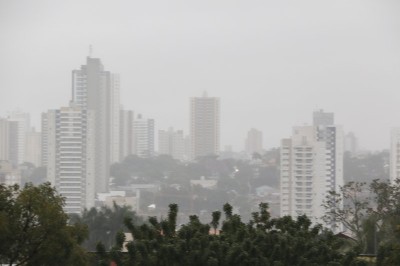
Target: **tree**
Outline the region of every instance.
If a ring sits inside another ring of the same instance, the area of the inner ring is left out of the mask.
[[[232,206],[225,204],[223,208],[226,217],[222,224],[222,229],[219,235],[210,234],[210,225],[201,223],[196,215],[189,216],[189,222],[176,230],[176,216],[179,207],[175,204],[170,204],[170,210],[167,219],[158,220],[154,217],[150,217],[148,222],[139,226],[131,223],[130,218],[125,221],[127,227],[132,234],[134,239],[126,244],[128,253],[122,253],[122,244],[125,239],[121,233],[116,235],[117,244],[107,253],[102,245],[98,245],[98,264],[105,265],[111,261],[117,262],[118,265],[191,265],[195,266],[214,265],[226,266],[233,265],[353,265],[354,256],[344,256],[340,252],[341,240],[335,237],[331,232],[322,230],[321,226],[312,226],[310,220],[305,216],[301,216],[294,220],[288,216],[271,220],[267,204],[263,203],[259,205],[259,212],[253,213],[254,220],[246,224],[242,222],[240,216],[232,213]],[[212,219],[210,223],[214,230],[218,226],[221,212],[217,211],[212,214]]]
[[[366,238],[363,226],[368,216],[370,207],[370,200],[362,194],[364,193],[366,188],[366,183],[354,182],[349,182],[342,187],[341,187],[339,192],[330,191],[324,202],[326,213],[323,219],[327,224],[336,227],[342,225],[355,236],[361,250],[365,250],[366,246]]]
[[[339,193],[331,192],[325,203],[326,211],[325,222],[342,223],[347,229],[353,233],[359,245],[354,252],[362,253],[377,254],[377,265],[400,265],[400,258],[399,254],[400,248],[400,179],[393,182],[373,180],[367,188],[366,183],[350,182],[342,187]]]
[[[42,184],[36,187],[29,183],[22,188],[17,185],[11,186],[0,185],[0,263],[5,263],[9,265],[87,265],[87,257],[85,252],[79,245],[85,238],[87,234],[87,230],[85,226],[81,224],[68,225],[68,217],[63,211],[64,200],[49,183]]]

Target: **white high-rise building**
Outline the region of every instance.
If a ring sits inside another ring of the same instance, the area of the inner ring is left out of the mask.
[[[391,139],[390,160],[390,181],[394,183],[395,180],[400,178],[400,128],[392,128],[391,133]]]
[[[95,185],[97,173],[95,157],[96,157],[95,140],[95,112],[75,106],[63,107],[57,110],[51,110],[46,113],[42,114],[43,146],[46,153],[43,157],[47,168],[47,178],[56,188],[59,193],[66,198],[64,209],[67,213],[81,213],[84,208],[89,208],[94,206],[95,196]]]
[[[261,154],[263,151],[263,137],[262,132],[256,129],[253,128],[249,130],[247,136],[245,143],[245,150],[247,154],[252,155],[253,153],[257,153]]]
[[[140,157],[146,158],[154,156],[154,119],[144,119],[140,113],[133,122],[133,130],[134,140],[133,144],[134,148],[133,153],[134,154]]]
[[[338,191],[343,184],[343,132],[341,127],[333,124],[333,117],[329,123],[326,119],[314,119],[314,126],[302,126],[293,128],[293,133],[291,138],[282,140],[281,147],[281,216],[290,215],[294,217],[305,214],[315,222],[322,223],[321,217],[325,215],[325,210],[322,205],[327,196],[329,191]],[[341,225],[326,225],[340,231]],[[324,115],[318,112],[318,117],[320,118]]]
[[[96,157],[94,158],[96,166],[96,192],[104,192],[108,191],[109,177],[109,170],[110,164],[119,160],[119,140],[120,136],[119,131],[119,112],[120,108],[119,97],[119,77],[107,71],[105,71],[100,59],[96,58],[87,57],[86,65],[82,65],[80,69],[72,71],[72,99],[71,101],[74,106],[80,106],[83,110],[87,110],[95,113],[95,150]]]
[[[184,160],[185,158],[185,143],[183,131],[181,130],[174,131],[173,127],[168,129],[169,130],[159,130],[158,139],[158,153],[160,154],[164,154],[169,155],[175,159],[178,160]]]
[[[192,154],[191,159],[195,159],[199,157],[211,155],[219,155],[220,149],[220,102],[219,98],[213,97],[208,97],[206,93],[204,93],[203,97],[194,97],[190,99],[190,106],[191,112],[190,125],[191,152]]]

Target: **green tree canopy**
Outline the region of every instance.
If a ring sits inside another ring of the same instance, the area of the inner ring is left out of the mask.
[[[83,224],[68,225],[68,217],[62,210],[64,202],[63,198],[47,183],[36,186],[29,183],[22,188],[16,185],[10,186],[0,185],[0,263],[11,265],[85,265],[87,261],[86,252],[78,245],[85,239],[87,232],[86,228]]]

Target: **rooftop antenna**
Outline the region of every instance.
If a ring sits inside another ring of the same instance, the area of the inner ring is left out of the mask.
[[[89,57],[92,57],[93,49],[92,45],[90,43],[89,48]]]

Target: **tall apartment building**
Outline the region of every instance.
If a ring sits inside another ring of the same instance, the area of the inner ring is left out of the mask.
[[[220,151],[220,102],[219,98],[213,97],[208,97],[206,93],[204,93],[203,97],[192,97],[190,100],[190,128],[191,150],[192,155],[190,159],[195,159],[202,156],[213,155],[218,155]]]
[[[390,181],[394,183],[395,180],[400,178],[400,128],[392,128],[391,133],[391,138],[390,159]]]
[[[173,127],[168,129],[169,130],[159,130],[158,137],[158,153],[160,154],[164,154],[169,155],[172,157],[177,160],[184,160],[185,158],[185,143],[183,131],[181,130],[174,131]]]
[[[57,110],[51,110],[46,113],[42,114],[43,145],[45,153],[44,160],[47,170],[47,178],[56,188],[59,193],[66,198],[64,210],[68,213],[81,213],[84,208],[89,208],[94,206],[95,194],[95,184],[97,180],[96,158],[95,117],[95,112],[76,106],[64,107]]]
[[[245,152],[250,155],[251,155],[254,153],[262,153],[263,149],[263,137],[262,132],[256,129],[253,128],[248,131],[246,140],[245,141]]]
[[[121,109],[120,112],[120,131],[119,129],[120,137],[119,160],[122,161],[126,156],[131,155],[134,153],[134,137],[133,130],[134,112],[130,110],[125,110]]]
[[[134,139],[133,143],[134,149],[132,153],[140,157],[146,158],[154,156],[154,119],[144,119],[140,113],[137,117],[133,122],[133,131]]]
[[[95,113],[95,129],[94,133],[95,139],[95,162],[97,174],[96,175],[96,192],[105,192],[108,190],[109,178],[109,170],[110,164],[119,160],[119,128],[119,110],[120,106],[119,99],[119,80],[118,76],[113,74],[108,71],[105,71],[100,59],[96,58],[87,57],[86,65],[82,65],[80,69],[72,71],[72,98],[71,102],[74,106],[78,106],[85,110]]]
[[[314,114],[314,126],[306,126],[294,127],[291,139],[283,139],[281,143],[281,216],[290,215],[294,217],[305,214],[310,217],[312,221],[322,223],[321,217],[325,214],[325,210],[322,205],[327,196],[329,191],[339,191],[339,187],[343,185],[343,132],[341,127],[333,124],[333,118],[328,112],[324,120],[318,118],[324,118],[323,110]],[[326,225],[340,231],[341,225]]]

